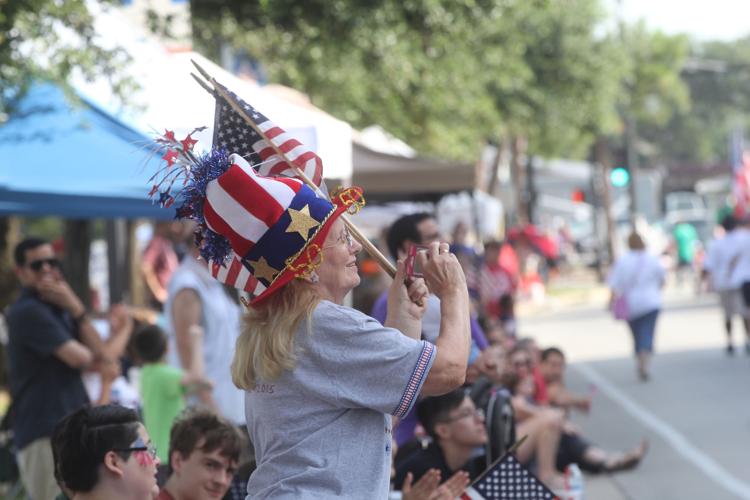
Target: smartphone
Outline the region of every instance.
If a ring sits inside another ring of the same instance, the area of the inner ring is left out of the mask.
[[[427,254],[428,246],[418,245],[412,245],[409,250],[409,252],[406,261],[406,272],[409,277],[416,277],[420,278],[424,275],[419,261],[416,257],[421,252]]]

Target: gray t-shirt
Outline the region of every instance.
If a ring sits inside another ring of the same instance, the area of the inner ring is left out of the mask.
[[[258,381],[254,390],[246,393],[245,408],[249,433],[255,448],[257,466],[248,483],[248,498],[301,499],[343,498],[352,499],[385,499],[388,495],[391,457],[391,415],[403,416],[411,409],[431,367],[436,351],[434,344],[412,339],[353,309],[322,300],[313,313],[311,331],[307,331],[307,322],[303,320],[296,334],[297,358],[294,370],[285,372],[275,381]]]

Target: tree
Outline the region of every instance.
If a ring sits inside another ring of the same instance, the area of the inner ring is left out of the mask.
[[[494,2],[457,1],[453,0],[409,1],[385,0],[369,2],[322,1],[301,3],[292,1],[256,2],[197,0],[192,3],[196,45],[216,52],[216,39],[222,39],[261,62],[270,79],[303,90],[315,104],[358,127],[378,123],[419,150],[452,157],[474,157],[484,134],[479,131],[498,121],[490,99],[483,90],[484,63],[476,52],[484,49],[477,27],[491,18]]]
[[[126,96],[135,85],[132,80],[118,75],[118,69],[129,61],[129,57],[121,48],[105,48],[99,45],[93,25],[93,19],[85,0],[5,0],[0,11],[0,84],[3,90],[0,94],[0,123],[8,119],[32,84],[38,81],[52,81],[58,83],[71,95],[68,79],[76,70],[88,79],[98,75],[106,75],[117,95]]]
[[[731,42],[706,42],[694,45],[682,69],[682,78],[689,90],[691,98],[691,107],[674,115],[666,127],[651,127],[646,130],[657,148],[660,160],[665,163],[715,164],[726,161],[728,138],[735,127],[747,127],[750,121],[750,37]]]

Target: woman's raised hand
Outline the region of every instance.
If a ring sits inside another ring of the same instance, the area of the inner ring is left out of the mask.
[[[388,311],[400,316],[404,316],[408,319],[421,320],[425,310],[429,291],[423,278],[415,278],[407,279],[406,271],[404,261],[397,261],[397,269],[396,274],[390,288],[388,303]]]
[[[442,299],[444,295],[457,292],[460,293],[466,293],[467,287],[465,277],[459,262],[455,255],[449,252],[449,247],[448,243],[433,242],[429,246],[427,252],[419,252],[415,258],[420,260],[418,262],[423,272],[423,277],[430,291]]]

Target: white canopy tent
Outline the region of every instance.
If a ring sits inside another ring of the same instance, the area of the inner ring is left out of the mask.
[[[214,115],[214,98],[196,83],[190,75],[197,72],[191,62],[195,61],[216,79],[318,154],[323,161],[325,178],[348,182],[352,177],[352,130],[350,125],[299,99],[289,99],[275,86],[274,90],[267,89],[254,82],[237,77],[196,52],[170,53],[167,49],[121,17],[100,6],[96,18],[96,26],[104,46],[123,47],[133,60],[125,72],[139,83],[141,89],[129,96],[127,106],[122,106],[112,94],[109,84],[104,79],[88,83],[82,78],[77,79],[75,86],[83,96],[142,132],[149,134],[162,133],[166,129],[173,130],[180,139],[195,128],[205,126],[206,130],[195,136],[200,142],[196,147],[207,149],[211,144]]]
[[[353,134],[353,184],[361,186],[369,199],[381,201],[437,201],[446,194],[464,191],[473,191],[475,187],[475,167],[469,163],[454,162],[421,156],[396,139],[379,137],[373,138],[372,130],[367,129],[360,134]]]

